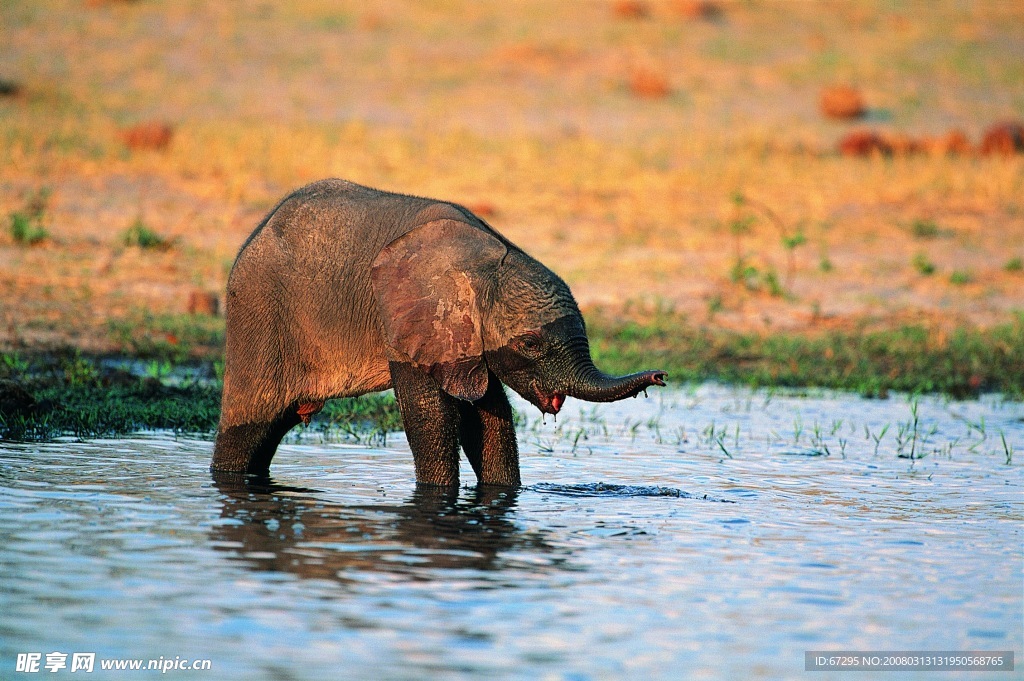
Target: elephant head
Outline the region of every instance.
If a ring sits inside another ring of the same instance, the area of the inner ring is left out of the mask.
[[[474,402],[486,394],[491,373],[543,412],[557,415],[567,395],[593,402],[609,402],[633,396],[653,385],[664,385],[665,371],[649,371],[611,378],[597,369],[592,361],[583,319],[568,286],[554,273],[485,226],[452,219],[438,219],[415,228],[385,247],[373,263],[371,277],[390,360],[409,363],[432,376],[448,395]]]

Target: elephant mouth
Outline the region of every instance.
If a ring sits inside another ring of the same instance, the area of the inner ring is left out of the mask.
[[[564,402],[566,395],[561,392],[556,392],[549,394],[542,392],[539,388],[535,388],[535,405],[544,413],[555,415],[558,414]]]

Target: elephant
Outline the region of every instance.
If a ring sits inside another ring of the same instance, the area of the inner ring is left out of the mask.
[[[281,438],[293,427],[310,419],[330,398],[354,396],[393,388],[414,462],[417,485],[458,486],[460,445],[480,484],[519,487],[521,480],[513,413],[503,383],[545,413],[558,414],[567,396],[595,402],[616,401],[664,383],[664,371],[646,371],[621,377],[609,377],[594,366],[581,312],[566,283],[467,209],[455,203],[393,193],[330,178],[296,189],[273,208],[243,244],[228,277],[222,407],[211,470],[266,475]]]

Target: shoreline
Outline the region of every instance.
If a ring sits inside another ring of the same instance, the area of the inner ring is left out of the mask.
[[[1024,400],[1024,313],[1018,313],[1009,322],[989,328],[963,325],[952,330],[913,325],[888,328],[825,330],[817,334],[740,332],[688,323],[678,315],[662,312],[630,319],[591,312],[586,317],[594,360],[605,372],[622,373],[651,368],[667,370],[671,387],[708,382],[757,388],[826,389],[857,393],[864,397],[887,399],[892,393],[944,395],[953,399],[976,399],[994,392],[1009,400]],[[0,350],[0,441],[47,441],[66,435],[82,438],[124,436],[143,430],[167,430],[177,433],[212,434],[216,429],[220,404],[222,360],[222,333],[205,337],[214,343],[182,342],[136,346],[144,352],[85,353],[77,348]],[[313,426],[360,438],[384,437],[403,428],[394,398],[388,392],[330,400]],[[217,328],[219,320],[206,319],[206,329]]]

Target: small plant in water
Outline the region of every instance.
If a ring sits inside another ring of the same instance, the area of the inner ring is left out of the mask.
[[[733,458],[731,454],[725,446],[724,441],[725,434],[724,432],[714,440],[715,442],[727,458],[731,459]]]
[[[891,424],[887,423],[879,432],[878,434],[873,434],[868,431],[871,438],[875,441],[874,454],[876,456],[878,455],[878,451],[881,441],[885,436],[889,429]]]
[[[145,369],[147,377],[157,380],[164,378],[170,374],[173,368],[173,366],[169,360],[153,360],[147,364]]]
[[[924,454],[919,452],[919,426],[920,422],[919,415],[919,405],[917,397],[915,396],[910,399],[911,420],[906,423],[898,423],[897,442],[897,458],[907,458],[912,461],[924,457]],[[905,453],[905,447],[907,443],[911,444],[909,453]]]
[[[16,353],[6,354],[8,353],[0,353],[0,369],[2,369],[4,374],[11,375],[18,375],[24,373],[29,367],[29,363]]]
[[[74,358],[65,360],[62,363],[65,379],[69,386],[73,387],[94,386],[99,384],[99,373],[96,365],[92,362],[79,356],[75,356]]]

